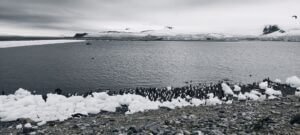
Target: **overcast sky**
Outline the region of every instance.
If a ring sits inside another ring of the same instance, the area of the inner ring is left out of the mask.
[[[95,32],[105,30],[122,30],[128,27],[134,30],[151,29],[159,29],[165,26],[174,26],[176,30],[184,32],[193,32],[204,33],[211,32],[235,34],[259,34],[264,25],[271,24],[276,24],[287,29],[298,27],[300,26],[300,19],[297,20],[292,18],[293,15],[300,15],[300,0],[0,0],[0,34],[15,35],[50,35],[54,36],[61,35],[72,35],[76,32]]]

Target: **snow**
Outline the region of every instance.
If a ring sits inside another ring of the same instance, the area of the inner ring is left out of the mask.
[[[286,83],[293,87],[298,88],[296,87],[300,87],[300,79],[296,76],[291,76],[293,77],[289,77],[286,79]]]
[[[296,96],[300,97],[300,90],[299,90],[295,92],[295,96]]]
[[[80,42],[84,42],[84,40],[32,40],[28,41],[0,41],[0,48],[4,48],[17,47],[28,46],[45,45],[52,44],[69,43]]]
[[[238,100],[242,100],[243,101],[247,99],[247,98],[244,94],[240,93],[239,92],[238,99]]]
[[[24,127],[29,128],[33,127],[32,126],[31,123],[26,123],[24,126]]]
[[[281,91],[274,90],[273,88],[267,88],[265,92],[267,95],[272,96],[281,96],[282,95]]]
[[[237,86],[239,85],[234,85],[234,91],[241,91],[241,87]]]
[[[284,29],[285,30],[287,31],[284,33],[279,32],[279,31],[271,33],[266,35],[263,35],[257,38],[260,40],[264,40],[277,41],[285,41],[300,42],[300,29],[298,28],[295,28],[291,29],[286,29],[288,30]]]
[[[206,105],[213,105],[222,104],[222,101],[218,98],[213,96],[215,95],[213,93],[209,93],[208,95],[209,99],[206,100]]]
[[[279,79],[275,79],[274,82],[279,83],[283,82]]]
[[[42,97],[42,95],[35,95],[25,89],[19,88],[14,94],[6,95],[0,95],[0,121],[13,121],[19,118],[28,118],[38,123],[37,126],[44,125],[48,121],[54,121],[56,120],[63,121],[78,113],[86,115],[92,114],[96,114],[102,111],[115,112],[117,108],[127,104],[128,110],[125,114],[131,114],[144,111],[158,109],[161,107],[166,107],[172,109],[179,107],[190,106],[210,105],[225,104],[231,104],[233,100],[224,101],[220,99],[212,93],[207,94],[208,99],[200,99],[188,97],[187,99],[178,98],[163,102],[157,101],[152,101],[145,97],[138,95],[131,94],[117,95],[109,95],[105,92],[95,92],[88,96],[87,97],[77,96],[66,97],[62,95],[48,93],[46,102]],[[265,90],[264,94],[260,93],[258,89],[254,89],[249,92],[241,93],[241,89],[238,85],[234,85],[234,91],[238,92],[238,95],[234,94],[232,89],[225,83],[221,84],[223,92],[227,95],[232,95],[239,100],[249,100],[262,101],[266,99],[274,99],[282,96],[282,92],[268,87],[268,82],[261,82],[259,85],[260,88]],[[297,87],[298,91],[294,92],[296,96],[300,96],[300,81],[298,77],[294,76],[287,79],[287,83],[292,86]],[[24,127],[29,126],[29,124],[25,124]]]
[[[42,121],[37,123],[38,126],[42,126],[42,125],[46,124],[46,121]]]
[[[44,101],[41,95],[33,95],[28,91],[24,89],[20,88],[14,94],[8,95],[4,95],[0,96],[0,115],[1,121],[11,121],[15,120],[19,118],[28,118],[34,121],[39,122],[38,125],[42,125],[48,121],[52,121],[56,120],[63,121],[69,118],[74,114],[78,113],[83,114],[95,114],[104,111],[115,112],[117,107],[119,107],[122,105],[127,105],[129,110],[125,114],[130,114],[143,111],[155,109],[159,109],[161,107],[167,107],[173,109],[177,107],[192,106],[207,105],[211,105],[222,104],[223,102],[212,94],[213,93],[208,94],[209,99],[203,100],[191,98],[190,103],[184,99],[180,98],[174,99],[171,101],[164,102],[154,101],[149,100],[148,98],[137,95],[130,94],[109,96],[106,92],[92,93],[92,95],[85,97],[80,96],[76,96],[66,97],[62,95],[52,94],[47,94],[47,99],[48,100]]]
[[[22,124],[18,124],[16,127],[16,129],[20,129],[24,126]]]
[[[268,87],[268,82],[262,82],[260,83],[259,84],[259,88],[262,89],[267,89]]]
[[[222,90],[223,90],[225,95],[234,95],[233,91],[232,90],[226,83],[222,83],[221,86],[222,86]]]
[[[205,134],[201,131],[196,131],[197,135],[203,135]]]

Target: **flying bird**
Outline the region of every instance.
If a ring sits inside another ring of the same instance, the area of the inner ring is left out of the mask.
[[[294,15],[291,17],[296,19],[299,18],[295,15]]]

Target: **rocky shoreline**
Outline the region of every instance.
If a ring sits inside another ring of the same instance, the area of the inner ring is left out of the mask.
[[[41,126],[37,126],[37,123],[29,120],[23,119],[11,122],[0,122],[0,133],[3,134],[90,134],[92,135],[97,134],[101,135],[120,134],[154,134],[152,135],[160,134],[171,135],[175,134],[182,135],[191,135],[206,134],[210,135],[231,134],[236,134],[240,135],[247,134],[289,134],[291,135],[300,133],[300,127],[295,124],[290,123],[294,116],[296,116],[300,111],[299,97],[293,96],[288,96],[276,99],[263,101],[235,101],[231,104],[226,104],[211,106],[203,106],[193,107],[191,106],[173,109],[163,108],[156,110],[152,110],[126,115],[121,110],[114,113],[106,112],[102,112],[96,115],[85,116],[81,115],[75,115],[71,118],[62,122],[48,122]],[[31,123],[31,126],[24,127],[25,123]]]

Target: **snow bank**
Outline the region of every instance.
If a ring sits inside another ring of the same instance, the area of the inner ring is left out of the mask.
[[[267,89],[268,87],[268,82],[262,82],[260,83],[259,84],[259,88],[262,89]]]
[[[225,95],[234,95],[233,91],[232,90],[226,83],[222,83],[221,86],[222,86],[222,90],[223,90]]]
[[[234,91],[241,91],[241,87],[237,85],[234,85]]]
[[[275,79],[274,82],[279,83],[283,82],[279,79]]]
[[[300,87],[300,79],[296,76],[291,76],[293,77],[289,77],[286,79],[286,83],[293,87],[297,88]]]
[[[105,92],[95,92],[88,96],[87,97],[77,96],[66,97],[62,95],[52,94],[47,94],[47,100],[42,99],[42,95],[34,95],[30,92],[24,89],[20,88],[14,94],[8,95],[0,95],[0,121],[12,121],[21,118],[28,118],[39,123],[37,125],[42,125],[49,121],[59,120],[62,121],[67,119],[78,113],[87,115],[90,114],[96,114],[102,111],[115,112],[117,108],[127,104],[128,110],[125,114],[130,114],[138,112],[142,112],[148,110],[158,109],[161,107],[166,107],[172,109],[177,107],[207,105],[212,105],[232,103],[232,100],[224,101],[220,99],[212,93],[207,94],[208,99],[186,98],[189,100],[179,98],[164,102],[156,101],[152,101],[146,97],[132,94],[116,95],[109,95]],[[237,94],[234,94],[232,89],[225,83],[220,84],[225,95],[235,97],[239,100],[253,100],[262,101],[266,99],[273,99],[282,96],[282,92],[268,87],[268,82],[261,82],[259,85],[260,88],[265,90],[265,94],[261,93],[257,90],[252,90],[243,94],[240,87],[234,84],[234,90]],[[295,76],[287,79],[286,82],[292,86],[298,87],[298,91],[295,92],[295,95],[300,96],[300,79]],[[172,90],[172,88],[167,88],[168,90]]]
[[[197,99],[191,99],[189,102],[184,99],[180,98],[174,99],[171,101],[166,102],[152,101],[145,97],[140,96],[131,94],[109,96],[106,92],[94,93],[88,97],[76,96],[66,97],[62,95],[52,94],[47,94],[47,101],[43,100],[42,95],[33,95],[28,91],[20,88],[13,94],[0,96],[0,115],[1,121],[11,121],[15,120],[19,118],[29,118],[37,122],[41,125],[45,124],[46,121],[51,121],[58,120],[62,121],[68,119],[74,114],[80,113],[81,114],[95,114],[104,111],[115,112],[117,107],[121,107],[121,105],[127,105],[129,110],[125,114],[130,114],[142,111],[154,109],[158,109],[160,107],[167,107],[173,109],[177,107],[189,106],[210,105],[222,104],[222,101],[216,97],[212,94],[208,94],[209,98],[205,100]]]
[[[0,41],[0,48],[6,48],[15,47],[30,46],[43,45],[52,44],[67,43],[80,42],[84,42],[84,40],[33,40],[29,41]]]
[[[277,90],[275,90],[272,88],[267,88],[265,92],[267,95],[272,96],[282,96],[282,92]]]

